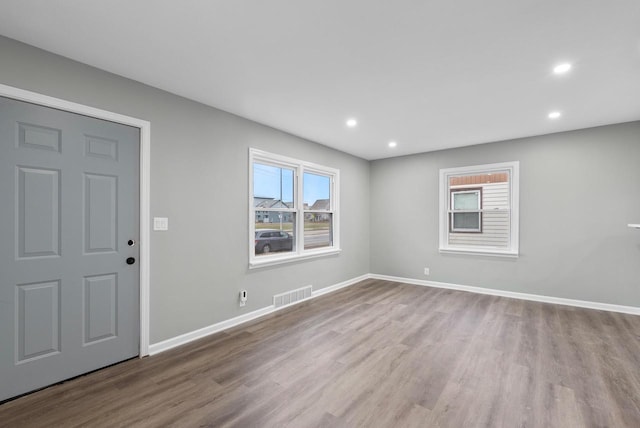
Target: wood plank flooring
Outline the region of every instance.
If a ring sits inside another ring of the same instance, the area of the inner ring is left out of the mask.
[[[541,427],[640,427],[640,317],[374,280],[369,280],[153,357],[131,360],[0,405],[0,426],[7,427],[83,426],[174,427]]]

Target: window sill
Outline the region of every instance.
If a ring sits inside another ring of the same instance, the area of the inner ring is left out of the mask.
[[[253,269],[276,265],[289,263],[299,261],[315,258],[338,254],[341,252],[341,248],[332,248],[313,251],[308,251],[303,254],[269,256],[265,260],[261,259],[250,261],[249,265],[249,269]]]
[[[439,252],[443,254],[456,254],[465,255],[488,256],[495,257],[516,258],[520,257],[518,251],[507,251],[486,249],[464,248],[440,248]]]

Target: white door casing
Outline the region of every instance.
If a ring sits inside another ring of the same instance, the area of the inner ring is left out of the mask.
[[[139,180],[140,186],[139,193],[140,197],[139,206],[139,270],[140,274],[139,283],[140,294],[139,298],[140,306],[139,310],[140,324],[140,342],[139,357],[149,356],[150,308],[150,146],[151,142],[150,135],[151,125],[149,121],[136,118],[45,95],[2,84],[0,84],[0,96],[52,108],[131,126],[140,129],[140,157]]]

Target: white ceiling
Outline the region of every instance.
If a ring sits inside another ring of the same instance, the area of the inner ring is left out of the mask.
[[[1,34],[150,85],[175,93],[367,159],[374,159],[640,119],[640,0],[241,0],[121,0],[99,1],[73,0],[2,0],[0,23]],[[574,67],[567,76],[552,75],[553,66],[568,60]],[[564,116],[554,122],[546,117],[551,110],[561,110]],[[355,117],[359,123],[355,129],[346,128],[345,119]],[[398,142],[396,149],[386,147],[390,139]]]

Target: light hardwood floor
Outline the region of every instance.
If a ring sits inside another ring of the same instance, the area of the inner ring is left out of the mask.
[[[90,426],[133,426],[342,427],[640,427],[640,317],[374,280],[369,280],[153,357],[132,360],[0,405],[0,425],[13,427]]]

